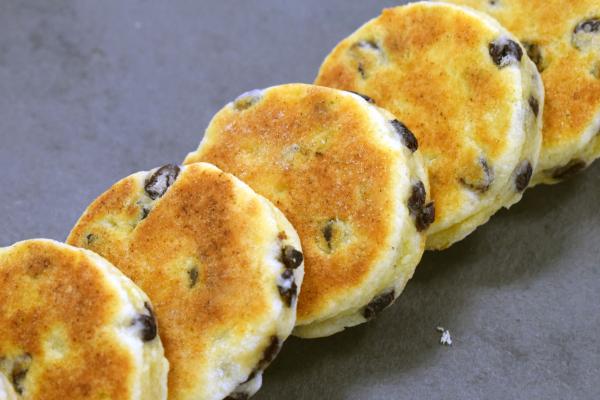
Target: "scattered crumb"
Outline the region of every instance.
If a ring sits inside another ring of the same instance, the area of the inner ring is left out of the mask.
[[[443,327],[439,326],[435,329],[439,332],[442,333],[440,340],[440,344],[448,346],[452,346],[452,338],[449,330],[448,330]]]

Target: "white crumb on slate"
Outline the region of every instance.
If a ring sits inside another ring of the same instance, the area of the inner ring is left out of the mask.
[[[448,346],[452,346],[452,338],[449,330],[448,330],[443,327],[439,326],[435,329],[439,332],[442,333],[440,340],[440,344]]]

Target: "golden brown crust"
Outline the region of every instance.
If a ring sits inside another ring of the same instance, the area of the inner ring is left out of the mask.
[[[500,181],[495,173],[498,169],[506,170],[506,159],[516,165],[524,135],[520,124],[515,135],[515,123],[520,115],[521,93],[513,87],[520,80],[519,72],[512,68],[499,68],[489,55],[489,44],[506,35],[499,28],[479,16],[456,7],[440,6],[425,2],[384,10],[381,16],[369,22],[335,48],[323,64],[315,82],[321,85],[360,92],[372,97],[378,105],[388,109],[400,118],[416,135],[428,167],[432,197],[436,205],[436,221],[430,233],[434,234],[467,218],[481,205],[492,202],[496,196],[494,192],[503,188],[512,171],[504,171]],[[487,191],[494,184],[495,189]]]
[[[224,336],[244,336],[270,312],[276,287],[265,273],[264,247],[276,242],[278,233],[275,229],[270,237],[267,228],[262,229],[259,221],[271,217],[257,197],[241,194],[232,177],[212,167],[195,164],[182,169],[175,183],[154,206],[145,219],[140,199],[143,195],[143,182],[139,174],[126,178],[111,188],[92,204],[70,234],[69,243],[92,249],[112,261],[147,293],[154,305],[166,354],[171,366],[169,377],[169,398],[188,398],[202,384],[206,385],[206,369],[219,367],[207,363],[208,354]],[[91,233],[95,237],[93,241],[86,240]],[[118,228],[109,221],[119,221]]]
[[[298,324],[314,319],[327,302],[351,288],[359,287],[370,273],[372,267],[381,257],[383,243],[387,242],[395,222],[387,217],[394,212],[390,197],[394,190],[392,176],[400,171],[397,156],[375,139],[377,128],[354,96],[322,87],[298,84],[281,86],[265,90],[261,99],[248,110],[238,110],[235,105],[225,107],[213,119],[197,152],[190,154],[185,162],[208,161],[239,177],[280,208],[297,230],[303,244],[306,272],[298,308]]]
[[[107,285],[106,279],[90,259],[74,249],[67,251],[48,242],[31,241],[20,244],[0,255],[0,357],[5,359],[30,355],[32,368],[28,372],[27,382],[38,382],[27,386],[27,398],[53,400],[99,398],[103,395],[113,399],[131,399],[133,361],[129,350],[119,345],[112,332],[107,332],[105,327],[112,324],[115,311],[120,305],[113,288]],[[63,343],[64,352],[54,362],[50,362],[49,346],[53,339]]]
[[[484,0],[446,0],[454,3],[469,6],[490,14],[525,43],[536,45],[542,77],[546,92],[545,108],[543,118],[543,145],[541,158],[542,168],[550,168],[558,165],[548,165],[554,160],[564,162],[561,157],[554,158],[556,152],[560,152],[562,147],[575,144],[600,112],[600,76],[595,74],[600,63],[600,46],[578,49],[573,44],[573,32],[579,23],[590,18],[600,18],[600,3],[596,0],[574,0],[567,2],[563,0],[500,0],[495,6]],[[547,161],[544,157],[554,157]]]

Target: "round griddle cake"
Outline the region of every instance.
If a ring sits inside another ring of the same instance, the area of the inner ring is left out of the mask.
[[[538,169],[531,183],[555,183],[585,168],[600,155],[600,2],[596,0],[505,0],[494,1],[473,0],[449,0],[454,3],[470,6],[490,14],[520,39],[541,73],[546,93],[543,133],[543,142]]]
[[[169,399],[185,399],[220,400],[228,396],[232,398],[247,398],[260,388],[263,371],[276,356],[282,343],[290,334],[295,322],[296,298],[303,276],[302,255],[299,239],[291,225],[277,209],[239,180],[209,164],[199,163],[183,167],[168,165],[152,171],[136,173],[118,182],[89,206],[69,236],[68,243],[92,249],[112,261],[147,293],[154,303],[166,355],[171,367],[169,375]]]
[[[9,400],[16,394],[18,398],[39,400],[46,399],[129,399],[143,400],[166,399],[168,363],[165,359],[150,301],[140,289],[106,260],[91,252],[53,241],[37,239],[18,243],[10,247],[0,249],[0,374],[7,378],[13,388],[0,391]],[[0,383],[1,389],[7,383],[4,378]]]
[[[487,220],[501,207],[508,207],[519,200],[528,183],[537,162],[541,141],[540,125],[544,99],[540,77],[533,64],[513,37],[489,16],[465,8],[447,4],[421,2],[385,10],[380,16],[367,23],[337,45],[324,62],[316,80],[317,84],[360,92],[374,99],[375,103],[397,115],[417,136],[428,168],[432,197],[436,205],[436,221],[429,230],[427,249],[442,249],[462,239]]]
[[[390,114],[372,105],[370,99],[348,92],[304,84],[289,84],[246,93],[219,111],[212,120],[197,151],[189,154],[185,162],[208,161],[239,177],[281,209],[297,229],[303,244],[306,262],[306,275],[299,303],[296,335],[303,337],[325,336],[364,322],[393,302],[412,275],[424,249],[423,232],[434,217],[433,205],[427,202],[428,184],[414,136],[404,125]]]

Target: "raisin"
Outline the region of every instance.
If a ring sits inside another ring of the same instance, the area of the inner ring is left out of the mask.
[[[584,32],[585,33],[592,33],[599,32],[600,30],[600,18],[593,18],[579,22],[574,29],[574,33]]]
[[[567,165],[557,168],[552,171],[552,178],[558,180],[569,178],[585,169],[587,165],[584,160],[575,159],[570,161]]]
[[[198,269],[197,267],[192,267],[189,271],[188,269],[189,284],[189,288],[191,288],[195,287],[196,283],[197,283],[199,274]]]
[[[355,43],[353,47],[357,47],[367,49],[376,50],[380,50],[379,46],[378,45],[375,41],[371,40],[360,40],[359,42]]]
[[[329,250],[333,249],[332,248],[333,230],[334,220],[329,220],[323,228],[322,231]]]
[[[320,223],[320,231],[316,238],[316,243],[320,250],[328,254],[330,254],[346,244],[351,240],[352,235],[351,228],[345,221],[341,220],[336,217],[327,220]]]
[[[358,71],[363,79],[367,78],[366,77],[366,74],[362,63],[359,63],[358,66]]]
[[[258,373],[264,371],[271,363],[275,359],[279,352],[281,348],[281,343],[277,336],[271,336],[269,344],[263,352],[263,356],[255,368],[250,374],[244,384],[255,378]]]
[[[417,184],[413,185],[411,195],[408,201],[408,207],[412,215],[418,215],[422,210],[426,200],[426,191],[423,183],[420,180]]]
[[[537,117],[539,113],[539,103],[537,99],[535,97],[531,96],[530,95],[528,102],[535,116]]]
[[[281,346],[280,342],[277,336],[271,336],[270,342],[268,346],[263,353],[263,357],[257,366],[262,370],[263,370],[275,359],[278,354],[280,350]]]
[[[574,28],[571,41],[573,46],[579,50],[596,49],[598,45],[597,38],[597,33],[600,32],[600,18],[596,17],[579,22]]]
[[[401,122],[396,119],[391,121],[390,121],[396,132],[400,135],[405,146],[414,152],[418,149],[418,141],[414,134]]]
[[[374,56],[379,57],[382,55],[381,50],[379,46],[375,41],[371,40],[360,40],[352,45],[349,49],[352,55],[352,57],[358,61],[357,70],[363,80],[368,78],[367,68],[369,68],[371,64],[369,61]]]
[[[156,338],[157,334],[157,326],[155,317],[152,309],[149,303],[146,301],[144,305],[149,314],[149,315],[140,314],[137,318],[137,322],[142,325],[141,334],[142,340],[146,342],[151,341]]]
[[[408,206],[410,214],[415,217],[415,224],[419,232],[426,230],[433,222],[435,218],[435,209],[433,201],[425,205],[426,197],[426,191],[423,184],[420,180],[417,184],[413,185],[411,195],[408,201]]]
[[[24,381],[26,377],[28,371],[27,370],[15,369],[12,373],[11,378],[13,385],[14,388],[17,394],[22,395],[24,391]]]
[[[373,299],[363,310],[363,315],[366,320],[371,320],[375,318],[378,314],[386,308],[391,305],[394,300],[395,296],[395,290],[390,291],[378,296]]]
[[[18,395],[23,395],[25,388],[25,380],[31,364],[32,359],[31,354],[27,353],[17,357],[14,361],[10,375],[10,378],[15,391]]]
[[[530,59],[535,63],[537,68],[539,72],[543,72],[545,68],[543,56],[541,47],[537,44],[530,42],[523,42],[523,45]]]
[[[481,181],[475,182],[470,181],[465,178],[461,178],[460,182],[467,187],[478,192],[483,193],[487,192],[492,184],[495,178],[495,174],[493,170],[484,158],[480,158],[479,161],[483,174],[483,178]]]
[[[180,169],[177,165],[169,164],[157,169],[145,182],[145,190],[149,197],[154,200],[163,196],[169,188],[175,181],[179,175]]]
[[[283,280],[282,284],[277,286],[280,294],[285,303],[288,307],[292,306],[293,301],[297,294],[297,286],[294,279],[293,269],[286,268],[282,274],[281,277]]]
[[[523,51],[520,45],[511,39],[501,38],[489,44],[489,53],[493,61],[498,67],[503,68],[507,66],[521,61],[523,55]]]
[[[92,244],[97,240],[97,236],[91,233],[87,235],[86,234],[86,239],[87,245],[91,245]]]
[[[296,269],[302,264],[303,260],[303,254],[292,246],[291,245],[287,245],[282,248],[282,252],[281,256],[283,264],[289,269]]]
[[[416,226],[418,231],[421,232],[429,228],[429,227],[435,220],[435,206],[433,202],[431,202],[424,206],[420,213],[416,217],[416,222],[415,220]]]
[[[515,185],[518,192],[524,191],[528,186],[532,176],[533,170],[531,163],[528,161],[523,161],[517,169],[515,181]]]

